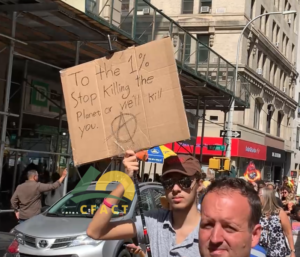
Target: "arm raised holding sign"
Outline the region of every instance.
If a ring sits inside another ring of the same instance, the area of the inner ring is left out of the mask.
[[[102,205],[97,212],[93,218],[86,232],[88,236],[96,240],[118,240],[128,238],[132,238],[136,237],[137,232],[136,231],[135,225],[132,221],[120,222],[110,222],[113,213],[111,208],[119,203],[118,199],[108,197],[108,198],[104,200]],[[125,157],[123,162],[126,169],[127,175],[132,178],[134,171],[138,170],[138,163],[134,152],[130,150],[125,152]],[[110,195],[122,198],[125,192],[124,186],[120,183],[116,188]],[[102,211],[101,213],[102,208],[106,208],[108,212]]]

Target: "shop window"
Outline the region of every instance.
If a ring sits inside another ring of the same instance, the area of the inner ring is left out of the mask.
[[[255,129],[259,129],[260,123],[260,116],[262,108],[262,104],[259,99],[255,99],[255,103],[254,118],[254,127]]]
[[[266,133],[270,133],[271,131],[271,124],[272,118],[274,111],[274,106],[272,105],[268,105],[267,112],[267,116],[266,129]]]
[[[277,136],[280,137],[281,133],[281,124],[283,119],[283,115],[284,116],[282,112],[279,111],[278,113],[277,120]]]
[[[193,14],[194,2],[194,0],[183,0],[182,3],[182,14]]]

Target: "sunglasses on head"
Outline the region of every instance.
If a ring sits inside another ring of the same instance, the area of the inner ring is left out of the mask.
[[[173,188],[175,184],[179,185],[182,189],[189,189],[191,187],[192,183],[195,180],[193,179],[195,178],[185,177],[180,179],[176,179],[172,178],[168,179],[162,181],[162,186],[163,184],[164,189],[169,190]]]

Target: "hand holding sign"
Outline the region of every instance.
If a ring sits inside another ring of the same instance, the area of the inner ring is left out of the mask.
[[[74,159],[76,165],[90,162],[117,155],[129,149],[138,150],[175,141],[185,140],[190,138],[180,85],[171,40],[167,38],[137,47],[130,48],[124,51],[115,53],[111,58],[102,58],[61,71],[61,77],[63,88]]]

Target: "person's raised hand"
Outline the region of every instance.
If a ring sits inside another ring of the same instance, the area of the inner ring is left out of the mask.
[[[124,159],[123,160],[123,164],[125,168],[125,171],[128,176],[132,178],[134,173],[135,170],[136,172],[139,168],[139,164],[137,160],[137,158],[135,152],[131,150],[127,150],[125,153]]]
[[[62,173],[62,177],[66,177],[68,173],[67,170],[68,169],[64,169]]]

